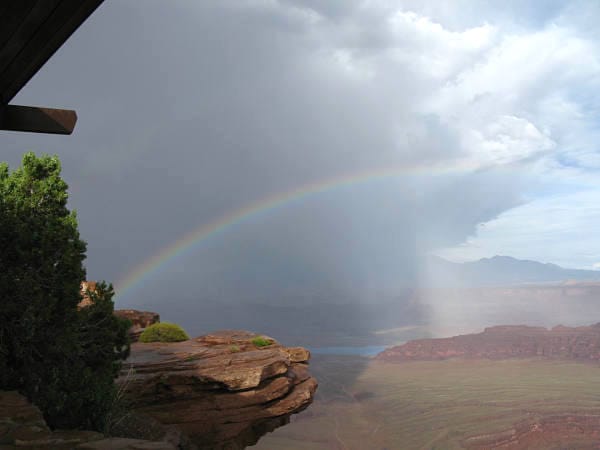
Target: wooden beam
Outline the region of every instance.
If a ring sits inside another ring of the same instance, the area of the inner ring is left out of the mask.
[[[70,110],[58,109],[13,105],[7,105],[2,111],[0,119],[0,130],[1,130],[69,135],[73,132],[77,119],[76,111]]]

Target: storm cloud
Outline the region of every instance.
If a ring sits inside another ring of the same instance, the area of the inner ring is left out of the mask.
[[[418,259],[438,250],[464,260],[466,242],[479,234],[481,225],[548,194],[548,185],[560,178],[562,184],[584,186],[587,198],[599,190],[588,172],[596,168],[597,148],[590,148],[591,139],[598,136],[597,125],[585,119],[598,109],[599,66],[598,39],[590,18],[600,16],[593,4],[581,3],[567,8],[515,1],[496,9],[483,2],[455,2],[439,8],[439,2],[221,0],[160,2],[106,1],[15,99],[15,103],[77,108],[80,120],[73,136],[63,137],[5,133],[0,136],[3,158],[15,166],[25,150],[60,155],[71,190],[70,205],[78,211],[82,236],[88,241],[87,278],[116,281],[186,233],[235,210],[275,194],[345,176],[396,169],[397,177],[377,177],[312,195],[256,216],[208,240],[186,256],[171,261],[139,287],[116,301],[123,307],[175,302],[184,312],[190,303],[205,298],[267,298],[275,302],[294,296],[365,301],[393,297],[418,278]],[[537,248],[530,248],[529,258],[548,259]]]

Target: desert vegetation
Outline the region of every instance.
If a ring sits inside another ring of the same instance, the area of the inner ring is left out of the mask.
[[[89,307],[79,310],[81,280],[86,279],[84,264],[86,243],[80,238],[76,214],[67,208],[68,186],[61,177],[61,164],[57,157],[43,156],[27,153],[23,158],[21,167],[10,172],[7,164],[0,164],[0,288],[2,299],[0,311],[0,390],[19,390],[40,408],[50,427],[104,430],[107,416],[115,403],[117,392],[113,381],[120,369],[120,362],[127,357],[129,350],[127,331],[129,323],[113,315],[113,286],[100,282],[95,292],[89,294],[93,301]]]
[[[263,336],[256,336],[258,337],[254,337],[251,341],[251,343],[257,347],[265,347],[273,344],[273,341]]]
[[[150,326],[145,329],[140,336],[139,341],[143,343],[158,342],[178,342],[188,340],[189,337],[183,328],[177,324],[165,322],[157,323]]]

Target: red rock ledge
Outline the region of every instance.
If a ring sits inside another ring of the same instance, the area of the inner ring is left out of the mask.
[[[154,423],[164,427],[165,439],[182,448],[215,449],[240,449],[253,444],[265,433],[288,422],[290,415],[302,411],[312,402],[318,383],[308,372],[309,351],[302,348],[286,348],[275,341],[266,347],[257,347],[250,342],[257,334],[231,330],[218,332],[179,343],[136,343],[132,345],[130,357],[123,366],[122,373],[118,380],[137,417],[147,417]]]

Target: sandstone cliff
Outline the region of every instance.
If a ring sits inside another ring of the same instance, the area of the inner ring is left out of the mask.
[[[82,300],[79,302],[78,307],[80,309],[89,305],[92,304],[92,300],[88,294],[88,292],[92,292],[96,291],[96,287],[97,283],[94,281],[82,281],[80,285],[80,293]]]
[[[517,326],[501,326],[486,328],[483,333],[464,335],[439,339],[425,339],[410,341],[405,344],[387,349],[377,355],[376,359],[384,361],[395,362],[414,360],[441,360],[451,358],[477,358],[496,359],[537,357],[594,361],[600,360],[600,323],[591,326],[574,328],[559,326],[549,329],[541,327]]]
[[[286,348],[276,342],[264,347],[256,347],[251,341],[255,334],[242,331],[223,331],[178,343],[136,343],[132,345],[131,353],[118,380],[134,412],[134,422],[143,423],[146,417],[153,427],[133,427],[123,426],[122,435],[130,433],[138,438],[149,432],[153,434],[152,438],[166,439],[182,448],[197,449],[240,449],[255,443],[262,434],[288,422],[290,414],[299,412],[311,403],[318,383],[308,372],[309,352],[302,348]]]

